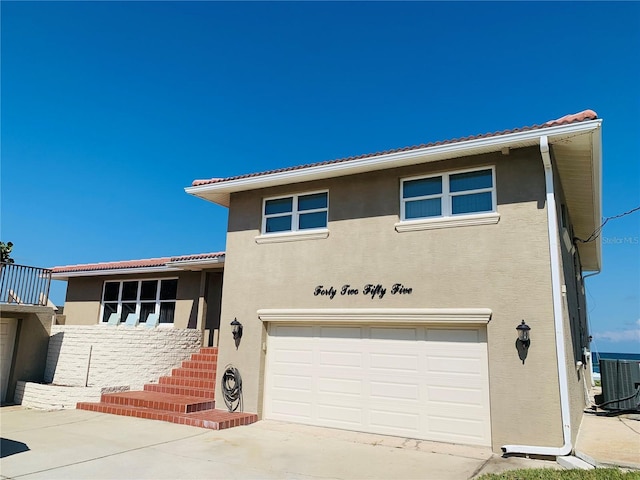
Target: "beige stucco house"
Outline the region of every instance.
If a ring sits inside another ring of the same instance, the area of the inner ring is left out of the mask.
[[[219,346],[215,399],[222,398],[223,371],[231,366],[242,377],[241,408],[261,418],[429,440],[487,446],[497,452],[564,455],[572,450],[582,416],[591,371],[583,273],[601,270],[600,239],[585,242],[601,223],[601,120],[589,110],[536,126],[319,163],[227,178],[195,181],[186,192],[229,209],[226,252],[53,268],[53,278],[69,281],[64,311],[66,326],[82,327],[58,333],[92,336],[93,344],[118,341],[129,333],[132,352],[147,330],[200,331],[203,344]],[[158,322],[157,328],[121,328],[130,314],[137,323]],[[528,341],[519,341],[517,328],[524,322],[530,328]],[[239,321],[242,335],[232,334]],[[105,350],[119,349],[111,342]]]
[[[601,120],[589,110],[540,125],[332,161],[222,179],[195,181],[186,192],[229,209],[219,345],[219,366],[233,365],[242,376],[243,409],[262,418],[430,440],[489,446],[496,452],[562,455],[571,451],[581,420],[588,378],[589,340],[582,273],[601,269],[601,241],[582,242],[601,224]],[[530,328],[530,341],[519,341],[516,327],[524,321]],[[230,323],[235,319],[243,325],[242,338],[234,339]],[[100,316],[94,304],[94,320]]]

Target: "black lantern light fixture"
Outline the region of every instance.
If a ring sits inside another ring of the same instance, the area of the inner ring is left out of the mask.
[[[528,348],[530,344],[530,332],[531,328],[526,324],[524,318],[516,328],[518,335],[518,341],[523,347]]]
[[[232,330],[233,337],[236,342],[236,344],[238,344],[243,333],[243,325],[236,319],[238,318],[234,318],[234,320],[229,324],[233,327]]]

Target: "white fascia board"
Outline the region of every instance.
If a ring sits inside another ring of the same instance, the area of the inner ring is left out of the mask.
[[[407,151],[385,154],[353,160],[249,177],[186,188],[184,192],[213,202],[228,207],[230,194],[236,192],[353,174],[452,158],[475,154],[479,149],[484,152],[499,151],[506,147],[512,148],[538,145],[540,137],[546,135],[552,142],[563,138],[598,129],[601,124],[601,118],[568,125],[554,126],[531,130],[462,141]]]
[[[72,272],[54,273],[52,275],[52,279],[57,280],[68,280],[68,278],[77,277],[94,277],[120,275],[138,274],[159,273],[183,271],[183,268],[171,267],[165,265],[160,266],[148,267],[111,269],[99,270],[92,270]]]

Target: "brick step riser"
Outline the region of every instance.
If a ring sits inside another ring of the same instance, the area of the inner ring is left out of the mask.
[[[186,378],[192,378],[208,380],[215,381],[216,375],[216,370],[203,370],[193,369],[177,368],[172,370],[171,375],[175,377]]]
[[[148,410],[137,408],[85,402],[79,402],[76,409],[78,409],[110,414],[140,418],[144,419],[164,421],[191,426],[216,430],[251,424],[257,421],[257,415],[249,415],[243,418],[228,419],[221,421],[217,421],[204,418],[190,417],[187,415],[168,412],[162,412],[154,410]]]
[[[202,354],[198,353],[196,354],[192,354],[191,356],[191,360],[194,361],[215,362],[217,362],[218,356],[217,354]]]
[[[215,401],[211,400],[199,402],[187,403],[164,401],[155,401],[119,396],[116,394],[103,394],[101,398],[101,403],[113,405],[135,407],[181,413],[190,413],[213,409],[215,406]]]
[[[217,354],[218,352],[218,348],[216,347],[201,347],[199,351],[200,354]]]
[[[205,398],[213,401],[214,399],[215,393],[213,389],[203,389],[180,386],[168,385],[149,384],[144,386],[144,391],[151,391],[155,392],[189,396]]]
[[[213,380],[209,380],[185,377],[160,377],[158,385],[170,385],[194,388],[203,389],[208,389],[215,390],[215,376]]]
[[[202,370],[210,370],[215,371],[217,367],[217,362],[207,362],[199,361],[190,360],[181,362],[181,368],[193,369]]]

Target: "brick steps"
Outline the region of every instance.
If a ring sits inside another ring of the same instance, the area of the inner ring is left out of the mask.
[[[144,391],[152,392],[167,393],[177,395],[206,398],[210,398],[213,400],[212,388],[196,388],[189,386],[172,385],[150,384],[144,385]]]
[[[102,394],[100,403],[116,405],[122,405],[147,408],[166,411],[184,413],[189,413],[215,408],[215,402],[211,393],[209,399],[205,399],[201,397],[190,396],[168,393],[145,391],[131,391],[127,392],[108,394]]]
[[[206,389],[215,390],[215,378],[212,380],[201,379],[185,377],[160,377],[158,384],[161,385],[170,385],[202,389]],[[151,385],[157,385],[155,384],[148,384]]]
[[[186,368],[181,367],[179,368],[172,369],[172,376],[193,378],[200,379],[206,379],[215,381],[216,373],[215,369],[213,370]]]
[[[190,360],[183,361],[181,367],[173,369],[171,376],[160,377],[158,384],[146,384],[143,391],[134,391],[103,394],[100,403],[80,402],[75,408],[91,411],[163,421],[217,430],[242,425],[247,425],[257,421],[257,414],[238,412],[231,413],[221,410],[215,410],[215,389],[217,358],[217,347],[200,348],[200,352],[192,355]]]
[[[76,408],[96,412],[154,420],[157,420],[209,429],[218,430],[244,425],[248,425],[257,422],[257,414],[238,412],[231,413],[221,410],[210,410],[192,413],[181,413],[164,411],[148,408],[108,404],[83,402],[78,404]]]
[[[218,355],[216,354],[208,354],[198,353],[196,354],[192,354],[191,359],[193,361],[213,362],[217,362],[217,359]]]

